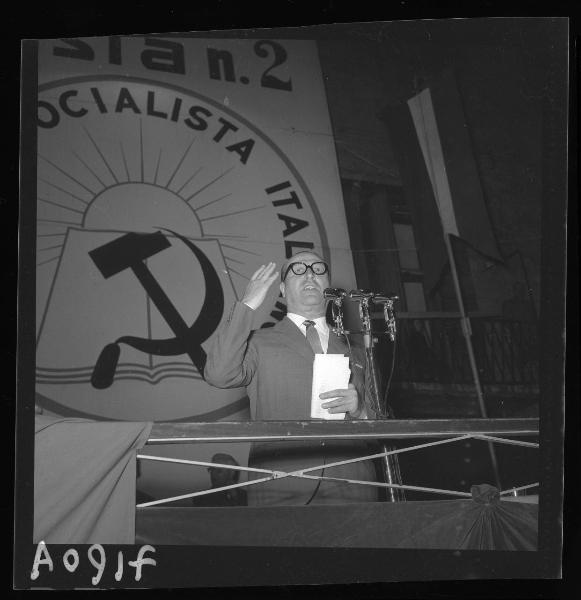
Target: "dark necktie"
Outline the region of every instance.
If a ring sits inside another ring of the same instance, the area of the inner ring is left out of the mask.
[[[302,323],[306,328],[306,337],[310,344],[315,354],[319,353],[323,353],[323,351],[319,335],[315,327],[315,322],[310,320],[306,320]]]

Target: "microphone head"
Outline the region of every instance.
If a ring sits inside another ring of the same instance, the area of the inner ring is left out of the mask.
[[[399,300],[399,297],[395,294],[391,292],[387,293],[383,293],[379,292],[375,294],[374,295],[373,300],[378,303],[395,301]]]
[[[347,293],[344,289],[338,288],[326,288],[323,293],[324,297],[325,298],[329,298],[336,299],[346,297]]]
[[[356,290],[352,290],[349,292],[349,296],[351,299],[358,300],[365,298],[372,298],[374,294],[373,293],[373,292],[369,290],[358,289]]]

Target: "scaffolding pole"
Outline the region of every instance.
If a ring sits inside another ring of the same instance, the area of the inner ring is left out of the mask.
[[[460,320],[462,332],[466,343],[470,365],[473,377],[480,410],[482,418],[488,418],[481,384],[472,343],[472,330],[470,320],[466,312],[464,304],[453,250],[449,232],[444,232],[444,238],[452,274],[460,315]],[[491,442],[488,442],[488,447],[495,479],[497,488],[502,489],[497,459],[495,450]]]

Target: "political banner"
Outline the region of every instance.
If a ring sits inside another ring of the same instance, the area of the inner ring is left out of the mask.
[[[39,42],[37,193],[37,403],[58,414],[113,420],[205,420],[249,418],[244,389],[217,390],[202,379],[206,349],[232,304],[241,298],[252,272],[271,259],[279,264],[300,249],[314,249],[331,263],[334,285],[352,286],[354,277],[333,138],[315,42],[291,40],[113,36],[101,38],[46,40]],[[270,327],[284,316],[285,307],[275,284],[269,296],[255,316],[255,327]]]

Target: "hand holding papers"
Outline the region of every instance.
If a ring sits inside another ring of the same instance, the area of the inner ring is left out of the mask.
[[[320,394],[331,390],[348,388],[350,373],[348,357],[337,354],[315,354],[313,369],[313,375],[311,405],[311,418],[325,419],[330,420],[343,420],[345,417],[345,412],[337,413],[331,413],[320,405],[330,400],[328,399],[323,400],[319,396]]]

